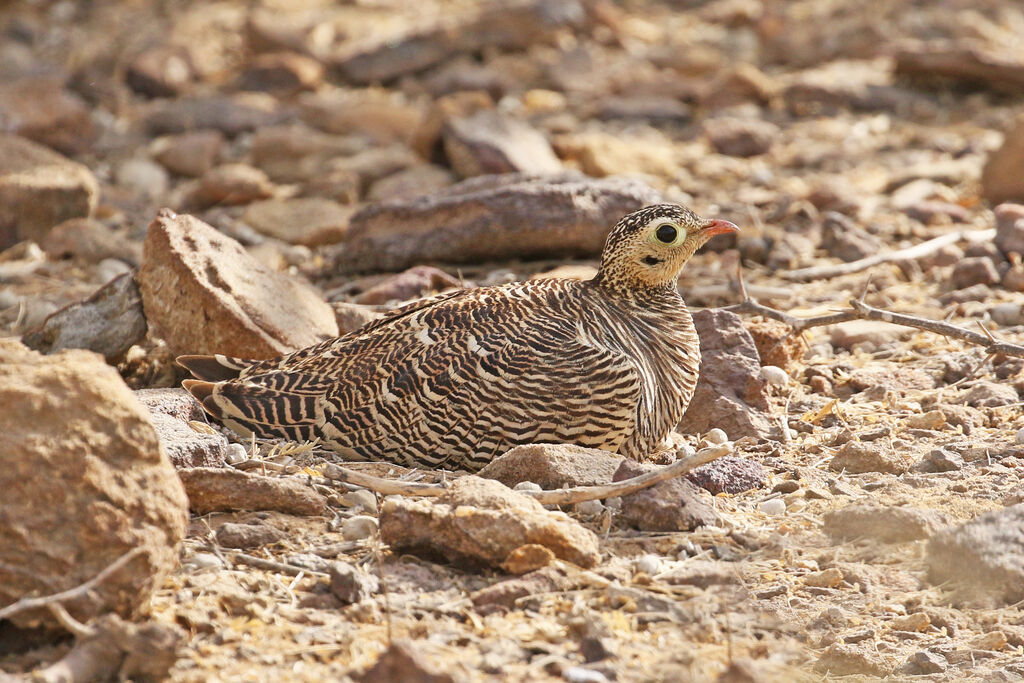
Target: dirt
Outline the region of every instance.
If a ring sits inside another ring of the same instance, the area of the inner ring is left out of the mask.
[[[293,244],[262,235],[241,219],[250,202],[317,195],[354,211],[390,191],[399,202],[455,181],[475,160],[446,156],[447,117],[493,108],[528,127],[531,144],[551,146],[564,168],[598,176],[628,173],[705,216],[732,220],[743,228],[735,242],[712,243],[687,266],[679,285],[692,309],[738,304],[737,264],[751,296],[798,317],[821,315],[860,297],[870,305],[987,331],[1010,342],[1024,341],[1023,295],[1012,284],[1021,256],[987,241],[958,243],[933,254],[833,278],[794,283],[786,272],[908,246],[953,231],[995,228],[994,205],[982,198],[982,169],[1021,109],[1019,91],[1003,87],[1024,73],[1018,41],[1024,12],[1013,0],[721,1],[551,3],[513,17],[468,0],[335,4],[323,2],[10,2],[0,7],[0,80],[14,83],[0,99],[0,127],[53,148],[91,170],[101,187],[94,218],[114,245],[139,245],[161,206],[191,212],[242,243],[268,269],[308,279],[333,303],[350,303],[383,280],[325,269],[339,248],[296,236]],[[929,579],[928,540],[934,531],[1024,501],[1023,363],[950,338],[890,325],[809,328],[785,363],[789,384],[768,386],[768,413],[783,429],[769,438],[729,432],[738,455],[764,466],[764,487],[708,498],[722,522],[690,532],[642,532],[626,528],[611,505],[567,512],[599,537],[600,562],[588,571],[560,561],[521,577],[394,553],[369,524],[343,525],[352,516],[377,517],[379,504],[320,477],[325,451],[259,443],[245,465],[255,473],[295,477],[327,499],[327,513],[219,512],[193,516],[177,570],[157,589],[148,616],[187,631],[169,681],[347,681],[370,668],[394,641],[408,640],[420,678],[443,671],[457,680],[818,680],[848,675],[849,680],[1024,681],[1024,617],[1017,602],[964,600],[952,582]],[[10,242],[0,254],[0,336],[19,337],[137,263],[66,235],[57,252]],[[524,279],[560,266],[596,266],[594,258],[497,261],[439,265],[455,282],[482,284]],[[179,381],[165,344],[151,334],[116,362],[132,388],[171,387]],[[956,55],[964,41],[986,48],[965,72],[943,59],[938,77],[900,51],[909,40]],[[0,654],[0,671],[21,674],[57,660],[72,646],[64,642]],[[352,605],[332,591],[332,562],[375,576]],[[199,168],[167,150],[197,143],[191,129],[216,130]],[[217,529],[230,522],[269,528],[245,531],[245,553],[219,546]],[[352,466],[378,475],[435,481],[458,473],[416,472],[381,464]],[[276,126],[309,126],[296,135],[283,131],[261,161],[253,152],[261,134]],[[832,516],[856,504],[860,536]],[[47,112],[28,106],[38,88],[46,92]],[[228,185],[223,169],[256,182]],[[864,507],[901,510],[898,515],[863,513]],[[482,153],[475,139],[458,154]],[[324,232],[342,240],[345,224]]]

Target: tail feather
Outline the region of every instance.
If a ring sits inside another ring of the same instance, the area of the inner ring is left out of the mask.
[[[310,440],[316,438],[322,415],[318,410],[316,397],[276,390],[239,381],[213,382],[189,379],[182,382],[183,387],[199,401],[206,412],[229,427],[243,434],[253,433],[262,437],[280,437],[298,441]]]
[[[255,362],[249,360],[218,355],[184,355],[177,357],[176,362],[187,370],[197,379],[212,382],[216,382],[237,379],[244,370],[251,366]]]

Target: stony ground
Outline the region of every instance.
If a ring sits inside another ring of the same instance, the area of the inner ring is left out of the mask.
[[[178,386],[175,353],[207,351],[270,356],[355,327],[395,304],[435,291],[550,274],[586,278],[610,221],[634,207],[663,197],[742,226],[738,239],[712,244],[687,267],[679,286],[693,309],[739,304],[738,264],[750,296],[797,317],[824,315],[859,297],[869,305],[957,325],[1011,342],[1024,341],[1024,207],[1024,167],[1022,91],[1024,10],[1012,0],[822,2],[755,0],[482,4],[466,1],[334,3],[253,2],[11,2],[0,12],[0,333],[43,351],[79,346],[101,352],[133,390]],[[597,543],[589,568],[544,554],[519,564],[447,562],[404,544],[387,521],[410,510],[329,477],[331,455],[314,448],[230,441],[176,395],[140,393],[192,499],[193,514],[177,565],[157,589],[148,614],[188,635],[169,674],[172,681],[356,679],[375,664],[395,667],[360,680],[818,680],[822,678],[1024,681],[1024,461],[1024,361],[933,333],[868,320],[810,328],[801,335],[759,317],[703,314],[708,399],[681,424],[680,452],[728,437],[737,455],[686,491],[696,512],[659,530],[630,516],[629,499],[564,507],[576,532]],[[281,483],[243,513],[197,501],[210,473],[183,468],[227,464],[242,472],[229,486],[250,497],[258,475]],[[798,269],[850,263],[957,231],[966,235],[928,253],[838,275],[801,277]],[[26,672],[62,657],[71,643],[0,654],[0,671]],[[375,475],[431,482],[456,475],[355,464]],[[89,305],[51,313],[95,294]]]

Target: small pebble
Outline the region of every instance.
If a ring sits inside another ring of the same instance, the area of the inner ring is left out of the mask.
[[[776,366],[769,366],[761,367],[761,376],[769,385],[782,387],[788,385],[790,379],[787,373],[782,369]]]
[[[662,562],[661,558],[653,554],[646,554],[641,556],[634,561],[634,568],[637,572],[641,572],[651,576],[660,573],[662,566]]]
[[[520,491],[543,491],[542,487],[538,484],[528,481],[524,481],[516,484],[513,488],[513,490]]]
[[[342,534],[345,540],[353,541],[360,540],[373,536],[378,531],[378,522],[376,518],[365,515],[358,515],[346,520],[342,525]]]
[[[570,683],[607,683],[608,679],[602,672],[577,666],[573,666],[563,670],[562,675],[564,679]]]
[[[786,510],[786,503],[780,498],[775,498],[764,501],[759,505],[759,509],[767,515],[774,516],[784,514]]]
[[[219,568],[223,567],[223,562],[218,556],[212,553],[197,553],[182,563],[182,568],[187,571],[193,572],[208,569]]]
[[[372,513],[376,513],[377,507],[377,499],[373,492],[366,489],[357,489],[340,496],[340,500],[342,504],[352,508],[360,508],[365,511]]]
[[[122,274],[127,273],[132,271],[132,267],[123,261],[113,258],[104,258],[97,266],[95,272],[95,277],[97,282],[106,283]]]
[[[248,450],[240,444],[236,443],[233,443],[228,445],[225,451],[225,460],[232,465],[238,464],[249,459]]]
[[[713,428],[704,437],[705,441],[711,444],[716,445],[724,444],[728,441],[728,437],[722,429],[718,428]]]
[[[587,501],[583,501],[575,504],[574,509],[577,514],[588,517],[598,515],[604,510],[604,506],[600,500],[591,500]]]
[[[1015,443],[1019,445],[1024,443],[1024,428],[1017,431],[1015,438]]]

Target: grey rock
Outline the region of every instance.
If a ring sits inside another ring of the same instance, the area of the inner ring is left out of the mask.
[[[154,388],[135,390],[135,396],[153,413],[164,414],[185,422],[193,420],[205,420],[203,409],[197,400],[183,388]]]
[[[352,676],[357,683],[393,683],[399,681],[411,683],[455,683],[462,680],[447,672],[440,671],[426,660],[418,651],[414,643],[407,640],[395,640],[373,666],[363,673]]]
[[[227,548],[246,549],[258,547],[275,543],[284,539],[288,536],[279,529],[267,524],[250,524],[224,523],[216,529],[215,536],[218,544]]]
[[[620,519],[628,525],[642,531],[690,531],[698,527],[718,524],[720,518],[707,501],[707,495],[687,479],[672,479],[623,497],[620,510]],[[656,465],[639,463],[629,460],[624,460],[615,474],[614,481],[632,478],[660,468]]]
[[[101,354],[111,363],[115,362],[134,344],[144,337],[147,331],[147,323],[143,312],[141,296],[132,276],[126,273],[109,282],[84,301],[73,303],[53,313],[36,329],[24,335],[22,341],[28,347],[49,354],[62,349],[77,348],[90,350]]]
[[[531,444],[516,446],[486,465],[477,475],[499,481],[507,486],[512,487],[522,482],[534,482],[544,489],[553,489],[578,486],[602,485],[611,483],[616,472],[623,460],[621,456],[597,449],[564,444]]]
[[[332,594],[345,604],[351,604],[361,602],[370,598],[379,591],[380,587],[379,579],[375,576],[356,566],[345,562],[333,562],[329,568],[330,580],[330,587]]]
[[[526,123],[494,110],[483,110],[467,117],[449,119],[445,124],[442,138],[445,152],[454,171],[463,178],[481,175],[507,173],[553,174],[563,170],[562,165],[544,135]]]
[[[848,644],[834,643],[825,650],[814,665],[814,670],[823,673],[828,673],[833,676],[862,675],[879,677],[886,676],[892,668],[873,647],[873,643],[866,643]]]
[[[962,457],[955,452],[945,448],[938,448],[931,451],[918,463],[913,468],[918,471],[934,473],[956,471],[962,469],[964,465],[964,461]]]
[[[825,214],[822,224],[822,237],[820,246],[831,255],[843,261],[848,262],[857,260],[879,251],[881,244],[878,239],[859,226],[854,220],[841,213],[830,211]]]
[[[1014,404],[1020,400],[1012,385],[985,381],[979,381],[961,398],[966,405],[977,408],[988,407],[995,407]]]
[[[884,440],[865,442],[857,440],[851,440],[843,445],[829,463],[829,469],[836,471],[843,471],[854,474],[858,474],[870,472],[879,472],[895,474],[901,474],[906,472],[912,464],[911,457],[908,453],[894,448]]]
[[[991,258],[985,257],[969,257],[961,260],[955,265],[950,277],[950,285],[955,289],[963,289],[976,285],[993,285],[999,282],[1001,278]]]
[[[965,524],[938,532],[929,541],[927,552],[930,580],[935,583],[951,581],[956,584],[963,599],[1008,604],[1024,600],[1024,504],[1017,504],[1007,508],[986,513]]]
[[[945,657],[938,653],[925,650],[921,650],[910,656],[904,665],[900,670],[903,673],[911,675],[922,675],[942,673],[946,671],[948,667],[948,663]]]
[[[1024,205],[1020,204],[1005,203],[995,207],[996,229],[995,245],[1005,254],[1016,253],[1024,256]]]
[[[756,119],[715,118],[705,121],[704,129],[715,151],[728,156],[749,157],[760,155],[768,152],[779,133],[779,127],[767,121]]]
[[[714,495],[721,493],[735,494],[754,489],[763,487],[767,480],[767,473],[762,465],[758,462],[739,457],[725,456],[698,468],[688,475],[687,479]]]
[[[204,97],[170,99],[156,104],[144,118],[144,124],[151,135],[175,134],[204,129],[216,130],[230,137],[282,122],[287,116],[283,113],[253,106],[242,98],[217,95]]]
[[[849,540],[859,538],[870,538],[886,543],[901,543],[928,538],[934,532],[948,524],[948,519],[942,514],[935,511],[905,507],[884,507],[872,505],[851,505],[840,509],[827,512],[824,517],[824,531],[832,538],[838,540]]]
[[[165,414],[157,413],[151,415],[151,422],[156,431],[161,445],[176,468],[219,467],[224,465],[228,443],[227,438],[219,433],[209,433],[198,431],[184,421]]]
[[[51,258],[58,259],[70,257],[89,263],[99,263],[109,259],[115,259],[137,267],[141,259],[141,243],[130,239],[122,232],[116,232],[96,220],[85,218],[75,218],[57,224],[47,232],[40,245]]]

